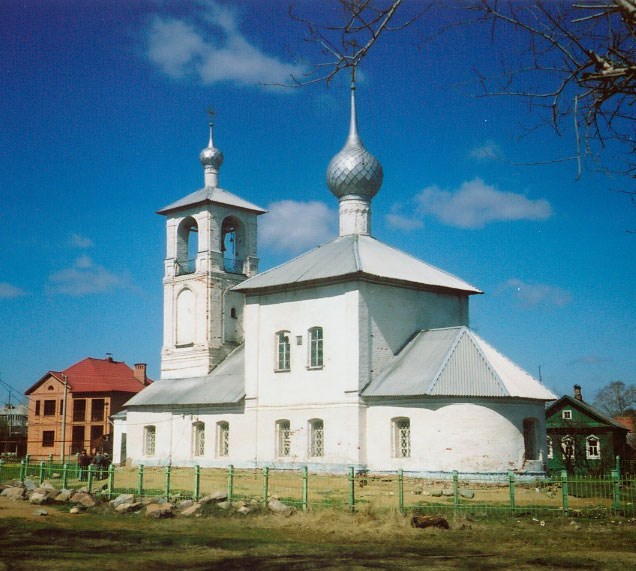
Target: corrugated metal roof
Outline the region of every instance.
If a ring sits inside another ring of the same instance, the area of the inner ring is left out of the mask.
[[[159,214],[165,214],[171,211],[192,206],[206,202],[216,203],[251,211],[261,214],[267,211],[225,190],[215,187],[206,187],[190,194],[172,203],[158,211]]]
[[[551,401],[557,397],[537,380],[493,348],[466,326],[422,331],[406,346],[389,366],[383,371],[362,391],[362,395],[371,397],[390,396],[459,396],[482,397],[512,397]]]
[[[163,380],[156,382],[131,399],[124,405],[128,408],[136,406],[168,405],[230,404],[239,402],[245,395],[244,366],[244,344],[236,349],[220,364],[209,374],[201,377]]]
[[[389,246],[368,235],[350,235],[339,237],[277,267],[257,275],[243,282],[233,289],[249,293],[265,289],[275,289],[285,286],[336,280],[346,277],[365,277],[459,291],[469,294],[483,293],[470,284],[440,269],[425,263],[410,255]]]

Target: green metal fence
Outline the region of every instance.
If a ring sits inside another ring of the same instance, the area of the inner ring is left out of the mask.
[[[132,493],[139,497],[165,497],[171,499],[196,499],[218,492],[227,494],[229,499],[265,502],[273,496],[301,510],[314,510],[325,508],[354,511],[399,511],[403,513],[439,513],[485,515],[500,513],[543,515],[571,515],[595,517],[606,515],[622,515],[631,517],[636,515],[636,476],[615,471],[605,478],[574,476],[563,472],[555,476],[530,480],[512,472],[503,478],[499,475],[462,475],[457,472],[425,478],[402,472],[375,474],[364,472],[355,473],[352,467],[344,474],[313,473],[306,468],[297,471],[268,468],[245,470],[231,467],[220,469],[193,467],[153,467],[139,466],[132,468],[110,466],[106,471],[92,466],[82,474],[76,462],[61,464],[52,461],[32,462],[26,459],[19,463],[0,463],[0,482],[33,480],[36,484],[48,481],[61,488],[74,489],[83,488],[111,499],[122,493]]]

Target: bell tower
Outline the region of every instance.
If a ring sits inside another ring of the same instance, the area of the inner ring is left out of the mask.
[[[267,211],[217,186],[219,171],[223,161],[223,153],[214,146],[212,114],[211,113],[209,144],[200,154],[200,161],[204,169],[204,187],[161,209],[157,213],[166,216],[166,252],[164,280],[164,321],[161,366],[161,379],[172,379],[198,377],[206,375],[243,341],[243,295],[230,290],[234,286],[257,273],[257,216]]]

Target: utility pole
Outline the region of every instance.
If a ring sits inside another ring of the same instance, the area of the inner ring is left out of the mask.
[[[63,374],[62,376],[64,384],[64,392],[62,412],[62,426],[61,441],[60,460],[63,465],[65,461],[65,450],[66,428],[66,424],[67,420],[66,418],[67,404],[68,384],[68,380],[67,376]]]

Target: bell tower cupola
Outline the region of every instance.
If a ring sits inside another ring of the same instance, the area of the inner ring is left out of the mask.
[[[212,112],[211,114],[208,146],[201,151],[199,158],[204,170],[204,187],[161,209],[158,213],[166,217],[166,256],[164,264],[164,322],[161,373],[162,379],[187,378],[205,376],[243,341],[243,295],[230,289],[234,286],[257,273],[257,218],[265,210],[219,187],[219,171],[224,159],[223,153],[214,146]]]

